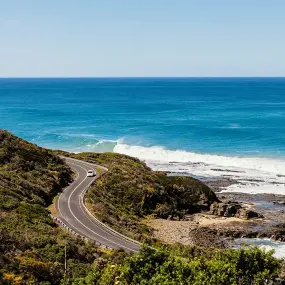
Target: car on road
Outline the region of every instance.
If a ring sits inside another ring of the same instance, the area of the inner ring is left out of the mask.
[[[87,177],[94,177],[96,174],[94,170],[88,170],[87,173]]]

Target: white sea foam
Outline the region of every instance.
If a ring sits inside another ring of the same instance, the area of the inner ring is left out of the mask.
[[[238,192],[254,194],[261,193],[276,194],[285,195],[285,160],[279,159],[255,157],[226,156],[207,154],[202,154],[180,150],[169,150],[161,146],[145,147],[125,144],[123,138],[116,140],[97,140],[92,138],[91,140],[86,140],[76,146],[75,152],[89,151],[92,152],[116,152],[133,156],[145,161],[152,169],[172,172],[184,175],[189,175],[210,178],[228,178],[239,182],[224,188],[221,192]]]
[[[271,184],[266,182],[261,182],[253,184],[249,182],[244,184],[234,184],[227,187],[223,190],[220,192],[236,192],[241,193],[258,194],[268,194],[285,195],[285,187],[284,180],[283,182]]]
[[[83,151],[100,152],[112,152],[115,146],[118,142],[118,141],[113,140],[109,140],[105,139],[107,140],[98,140],[100,141],[90,143],[86,145],[87,147],[88,148]]]
[[[117,143],[114,148],[114,152],[130,155],[146,161],[149,166],[155,170],[161,170],[184,174],[207,177],[226,178],[230,178],[238,181],[238,184],[234,184],[224,189],[225,192],[242,192],[254,194],[259,193],[268,193],[285,195],[285,160],[269,158],[251,157],[237,157],[194,153],[181,150],[168,150],[162,147],[157,146],[151,147],[133,146],[121,143]]]
[[[251,239],[247,238],[243,238],[241,239],[237,239],[236,241],[241,244],[251,245],[255,245],[259,247],[259,248],[263,248],[267,251],[272,250],[272,249],[276,251],[275,252],[273,255],[274,256],[277,258],[285,258],[285,244],[284,242],[276,241],[266,238],[263,239],[259,238],[253,238]]]
[[[164,162],[171,163],[169,162],[192,163],[203,163],[208,165],[225,167],[229,169],[243,171],[248,170],[252,170],[260,172],[268,173],[272,173],[272,175],[279,175],[283,173],[285,176],[285,161],[281,160],[267,158],[235,157],[215,155],[203,154],[188,152],[181,150],[168,150],[162,147],[150,147],[132,146],[124,144],[117,144],[114,149],[114,152],[122,153],[130,155],[146,160]]]

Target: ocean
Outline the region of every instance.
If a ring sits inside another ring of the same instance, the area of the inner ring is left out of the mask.
[[[224,191],[285,194],[285,78],[65,78],[7,79],[1,78],[0,83],[0,127],[41,146],[56,149],[61,149],[76,152],[89,151],[100,152],[109,151],[131,155],[142,159],[155,170],[161,170],[208,179],[230,178],[239,182],[224,188]]]

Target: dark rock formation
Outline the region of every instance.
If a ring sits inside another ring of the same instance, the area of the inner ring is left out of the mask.
[[[221,203],[218,203],[216,202],[212,204],[210,208],[210,213],[214,215],[228,217],[234,217],[237,213],[242,207],[239,203],[235,202]]]
[[[243,219],[248,219],[259,218],[263,218],[263,215],[260,214],[254,211],[248,209],[242,208],[236,213],[235,217],[237,217]]]
[[[285,206],[285,201],[273,201],[273,204],[278,205],[280,205]]]
[[[262,218],[264,217],[260,214],[254,211],[245,208],[240,205],[240,203],[234,202],[220,203],[216,202],[211,205],[210,210],[210,214],[219,216],[230,217],[235,217],[243,219]]]

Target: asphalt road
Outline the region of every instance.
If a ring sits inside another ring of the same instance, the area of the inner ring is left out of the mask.
[[[58,199],[56,205],[58,215],[57,217],[67,226],[75,232],[87,238],[111,248],[121,248],[127,251],[137,252],[141,244],[124,236],[108,227],[95,218],[91,214],[85,206],[83,197],[88,188],[98,177],[87,177],[87,171],[91,169],[95,169],[95,165],[90,164],[82,161],[69,158],[65,158],[68,165],[73,169],[76,174],[76,178],[73,183],[68,186],[62,193]],[[101,169],[107,171],[102,166]]]

